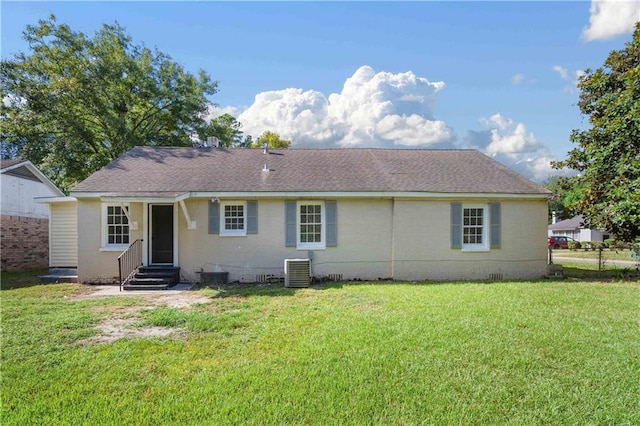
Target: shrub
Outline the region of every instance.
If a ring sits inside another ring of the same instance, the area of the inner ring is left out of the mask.
[[[606,247],[607,246],[612,250],[619,250],[624,248],[624,243],[618,240],[614,239],[606,239],[604,242]]]
[[[581,248],[581,243],[578,241],[569,241],[568,244],[568,248],[571,250],[576,250]]]

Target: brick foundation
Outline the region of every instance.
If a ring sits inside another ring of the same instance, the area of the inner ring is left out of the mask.
[[[1,215],[0,238],[0,242],[1,272],[8,272],[45,269],[48,267],[49,252],[48,219],[16,216]]]

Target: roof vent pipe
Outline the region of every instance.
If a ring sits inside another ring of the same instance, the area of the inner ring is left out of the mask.
[[[264,143],[263,148],[263,154],[269,154],[269,148],[268,143]]]
[[[265,161],[262,171],[265,172],[269,172],[270,170],[267,163]]]

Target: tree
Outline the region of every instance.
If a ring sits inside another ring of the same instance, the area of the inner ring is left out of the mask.
[[[579,81],[580,96],[578,105],[582,113],[589,117],[591,128],[587,130],[572,130],[570,140],[578,146],[570,151],[566,160],[552,164],[557,168],[568,167],[579,171],[578,183],[583,189],[576,208],[584,214],[588,226],[605,228],[616,235],[618,239],[629,242],[640,236],[640,24],[638,22],[631,42],[625,44],[625,49],[612,51],[601,68],[586,71]]]
[[[29,44],[29,54],[19,53],[0,63],[0,84],[3,155],[19,155],[36,163],[60,188],[67,189],[134,146],[149,145],[190,146],[192,135],[204,124],[203,117],[209,103],[207,96],[216,93],[217,84],[203,71],[193,76],[167,55],[134,43],[119,24],[105,25],[91,38],[80,32],[72,31],[66,24],[57,25],[54,15],[26,28],[22,36]]]
[[[269,148],[278,149],[283,149],[288,148],[291,144],[291,140],[282,139],[279,134],[271,131],[265,131],[255,140],[251,146],[253,148],[259,148],[263,147],[266,142]]]
[[[571,218],[580,213],[576,208],[576,206],[584,189],[577,182],[578,178],[575,176],[571,177],[559,176],[552,176],[542,185],[547,189],[551,191],[552,195],[549,201],[549,219],[554,211],[558,213],[558,218],[562,220]]]
[[[241,129],[242,125],[236,118],[229,114],[224,114],[214,118],[206,125],[198,129],[197,133],[201,141],[205,141],[210,136],[216,137],[220,142],[219,146],[227,148],[240,146],[243,142],[243,132]]]

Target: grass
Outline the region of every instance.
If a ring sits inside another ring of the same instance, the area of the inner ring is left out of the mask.
[[[44,270],[36,270],[20,272],[3,272],[0,278],[0,289],[4,290],[8,289],[26,287],[32,286],[38,284],[38,276],[46,274],[48,272],[45,268]]]
[[[320,289],[292,289],[248,286],[198,292],[207,301],[184,309],[149,305],[149,301],[137,297],[76,300],[75,296],[90,290],[80,285],[62,284],[2,291],[2,404],[0,421],[3,425],[44,424],[619,424],[640,424],[640,322],[640,287],[637,282],[566,281],[418,284],[396,283],[333,284]],[[89,343],[100,332],[94,327],[108,318],[134,316],[133,327],[168,327],[178,332],[170,338],[124,338],[108,343]]]
[[[575,250],[557,249],[553,251],[553,256],[564,257],[568,257],[580,259],[589,259],[598,260],[598,250],[592,250],[587,251],[583,250]],[[602,249],[602,259],[607,260],[616,260],[633,261],[630,250],[618,250]]]

